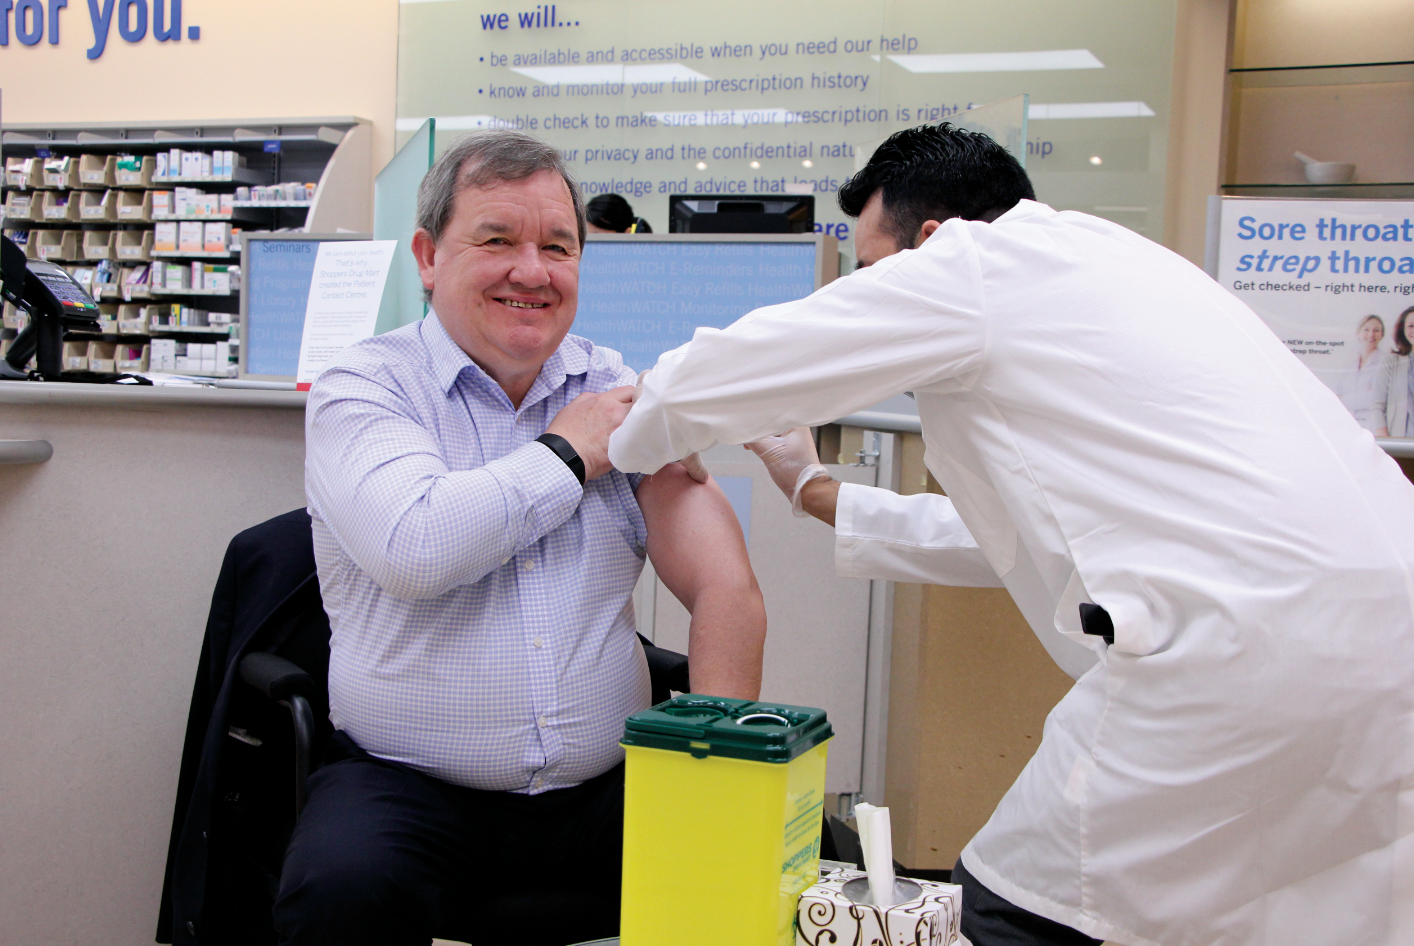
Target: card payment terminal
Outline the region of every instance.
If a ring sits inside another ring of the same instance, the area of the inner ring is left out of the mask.
[[[0,363],[0,380],[25,380],[31,377],[25,366],[35,357],[38,375],[44,380],[61,381],[63,334],[65,329],[97,331],[99,323],[99,306],[83,288],[61,267],[47,261],[25,259],[23,250],[6,236],[0,239],[0,297],[29,315],[28,322],[15,338]]]

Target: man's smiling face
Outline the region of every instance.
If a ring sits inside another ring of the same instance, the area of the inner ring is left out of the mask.
[[[432,305],[449,334],[477,364],[500,382],[507,376],[537,371],[558,347],[572,325],[576,311],[580,250],[574,209],[567,186],[558,174],[545,170],[520,181],[495,183],[486,188],[462,190],[456,197],[452,217],[434,248],[423,231],[421,248],[416,246],[423,284],[432,291]]]

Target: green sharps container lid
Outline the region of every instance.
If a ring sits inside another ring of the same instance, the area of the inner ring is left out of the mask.
[[[786,763],[830,738],[834,732],[824,709],[685,694],[630,716],[625,723],[624,745],[686,752],[698,758],[715,756],[776,763]]]

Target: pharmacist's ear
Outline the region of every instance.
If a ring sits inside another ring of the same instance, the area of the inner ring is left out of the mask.
[[[418,228],[412,238],[411,249],[418,266],[423,287],[430,292],[434,287],[434,280],[436,245],[430,233],[422,228]]]
[[[914,248],[921,247],[941,225],[940,221],[930,219],[924,222],[920,230],[918,238],[916,239]]]

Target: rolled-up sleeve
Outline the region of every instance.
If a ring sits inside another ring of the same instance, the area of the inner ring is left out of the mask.
[[[575,475],[549,448],[533,441],[475,470],[450,471],[436,437],[420,420],[410,402],[393,388],[357,370],[338,368],[325,372],[311,390],[306,416],[306,483],[309,502],[351,558],[386,594],[405,599],[432,598],[460,585],[474,583],[567,520],[579,505],[584,490]]]
[[[840,576],[967,587],[1004,587],[947,497],[928,493],[903,496],[884,489],[853,484],[841,484],[836,511],[836,569]]]

